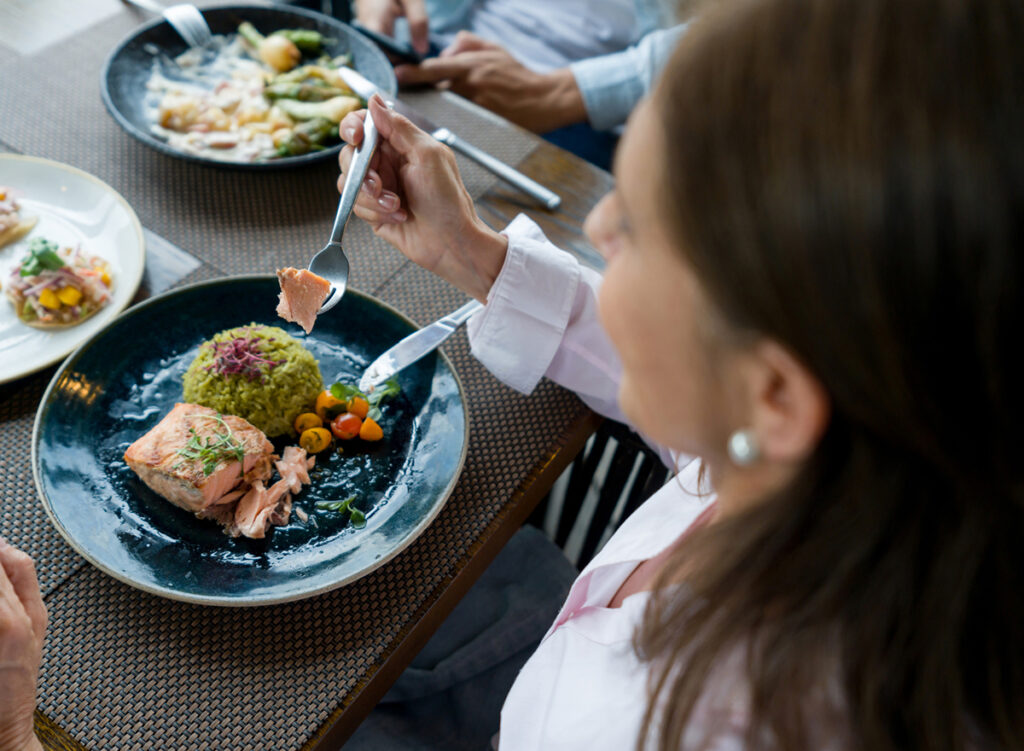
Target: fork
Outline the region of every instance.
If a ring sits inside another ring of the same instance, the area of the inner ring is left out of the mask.
[[[330,282],[332,288],[329,296],[318,311],[318,315],[327,312],[339,302],[346,289],[349,272],[349,262],[340,242],[346,225],[368,170],[373,153],[378,141],[378,132],[368,110],[364,122],[362,142],[353,155],[344,184],[330,240],[311,260],[308,266],[308,270]]]
[[[126,0],[126,2],[148,11],[162,15],[165,19],[183,39],[189,47],[203,47],[211,41],[213,34],[198,8],[194,5],[186,3],[165,7],[149,0]]]

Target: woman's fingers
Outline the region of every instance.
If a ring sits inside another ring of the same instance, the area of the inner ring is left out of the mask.
[[[389,107],[379,95],[374,94],[369,101],[368,106],[382,139],[386,140],[395,153],[407,159],[415,161],[420,149],[425,145],[434,143],[432,137],[417,127],[412,122]]]
[[[362,142],[364,122],[366,114],[365,108],[348,113],[339,124],[339,134],[344,141],[349,144],[356,145]]]
[[[10,601],[12,608],[17,603],[30,620],[34,634],[41,641],[45,632],[47,620],[47,613],[42,598],[34,565],[30,556],[4,542],[0,542],[0,567],[3,571],[5,581],[0,584],[0,596],[15,598]]]

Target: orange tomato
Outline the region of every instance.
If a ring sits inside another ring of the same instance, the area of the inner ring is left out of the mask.
[[[322,420],[328,420],[340,408],[344,408],[344,403],[333,396],[329,390],[324,390],[317,396],[314,411]]]
[[[325,429],[321,427],[315,427],[306,430],[300,435],[299,442],[301,447],[311,454],[319,453],[328,447],[331,443],[331,434]]]
[[[356,396],[349,400],[347,407],[348,412],[355,414],[361,419],[366,419],[369,409],[369,405],[367,400],[358,396]]]
[[[335,437],[341,440],[348,440],[353,438],[360,433],[362,425],[362,420],[356,415],[350,412],[345,412],[334,418],[330,423],[331,431]]]
[[[371,418],[367,418],[362,424],[359,431],[359,437],[366,441],[377,441],[383,439],[383,431],[379,424]]]
[[[323,423],[322,419],[316,413],[307,412],[298,415],[293,424],[294,429],[296,433],[301,434],[308,429],[313,428],[322,427]]]

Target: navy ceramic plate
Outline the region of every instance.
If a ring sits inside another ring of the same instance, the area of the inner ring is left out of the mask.
[[[156,56],[172,59],[186,50],[185,43],[166,21],[159,19],[144,25],[119,44],[105,62],[101,76],[101,95],[108,111],[119,125],[140,141],[164,153],[191,161],[229,168],[248,169],[268,169],[294,167],[337,157],[341,144],[316,152],[255,162],[236,162],[211,159],[174,148],[151,131],[152,123],[149,113],[147,84]],[[241,22],[247,20],[265,34],[281,28],[317,30],[326,37],[325,52],[332,57],[351,53],[354,68],[391,95],[397,91],[397,83],[391,63],[378,47],[348,25],[329,16],[295,7],[231,5],[205,8],[201,12],[214,34],[234,33]]]
[[[350,289],[338,305],[319,319],[311,336],[275,317],[278,284],[274,275],[225,278],[174,290],[133,307],[71,354],[53,378],[36,412],[31,461],[40,498],[57,529],[80,554],[106,573],[143,590],[174,599],[217,605],[259,605],[305,598],[351,582],[386,562],[414,540],[440,511],[462,470],[469,427],[461,385],[449,361],[441,353],[429,356],[400,373],[401,394],[383,405],[384,440],[374,444],[346,443],[343,453],[319,453],[312,483],[295,498],[294,505],[310,514],[305,524],[293,513],[290,524],[274,528],[265,540],[227,537],[216,523],[198,519],[150,491],[125,464],[122,455],[130,443],[154,426],[182,397],[181,378],[203,340],[224,329],[252,322],[282,326],[315,354],[326,382],[354,381],[377,355],[415,329],[414,324],[385,304]],[[366,517],[366,526],[357,530],[341,514],[316,508],[316,501],[345,499],[353,495]]]

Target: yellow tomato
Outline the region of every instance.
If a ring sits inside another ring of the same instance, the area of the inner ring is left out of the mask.
[[[299,414],[295,420],[293,426],[296,432],[300,434],[311,428],[322,427],[324,423],[317,414],[310,412]]]
[[[315,404],[315,412],[323,421],[332,416],[328,414],[329,409],[332,412],[344,407],[344,403],[333,396],[330,391],[324,390],[317,396]]]
[[[301,447],[311,454],[319,453],[331,445],[331,435],[329,431],[321,427],[315,427],[306,430],[300,435],[299,442]]]

